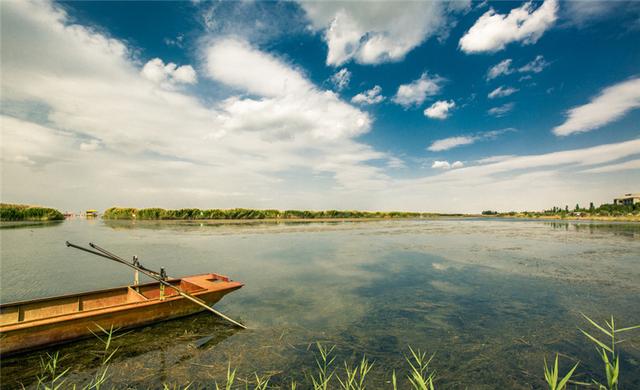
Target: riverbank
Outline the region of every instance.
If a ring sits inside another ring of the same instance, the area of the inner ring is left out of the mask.
[[[229,209],[175,209],[145,208],[141,209],[131,208],[114,207],[106,209],[102,217],[108,220],[201,220],[214,221],[218,220],[225,221],[298,221],[302,222],[309,221],[321,222],[326,221],[380,220],[391,219],[413,219],[447,217],[463,217],[465,214],[447,214],[393,211],[387,212],[379,212],[348,210],[286,210],[264,209],[245,209],[241,208]]]
[[[484,215],[483,217],[492,218],[513,218],[526,219],[549,220],[581,221],[590,221],[613,222],[640,222],[640,215],[618,215],[614,216],[596,215],[565,215],[561,214],[549,215],[539,215],[523,213],[516,214],[502,214],[491,216]]]
[[[7,221],[49,221],[64,220],[64,215],[58,210],[51,208],[37,206],[17,204],[6,204],[2,203],[0,206],[0,221],[4,222]]]

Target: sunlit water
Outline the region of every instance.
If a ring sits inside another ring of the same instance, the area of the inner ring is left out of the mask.
[[[240,378],[252,377],[253,372],[272,375],[271,383],[276,385],[304,379],[304,371],[314,367],[314,342],[336,346],[337,361],[355,361],[365,355],[375,363],[369,388],[388,388],[393,368],[402,377],[407,367],[403,360],[409,345],[436,354],[431,366],[437,370],[438,388],[503,389],[541,388],[543,357],[551,358],[560,351],[563,368],[580,359],[578,379],[602,378],[595,350],[576,327],[588,327],[580,312],[601,320],[613,313],[622,326],[640,323],[640,225],[500,220],[495,219],[335,223],[243,224],[233,225],[175,222],[115,222],[71,220],[56,224],[4,226],[1,230],[1,301],[6,302],[105,288],[131,283],[132,274],[126,267],[65,247],[65,239],[82,245],[92,241],[124,256],[138,255],[147,268],[165,267],[171,277],[214,271],[246,283],[245,287],[225,297],[216,307],[249,326],[250,330],[237,330],[205,313],[138,329],[119,338],[115,342],[120,348],[110,367],[110,382],[117,387],[155,388],[162,383],[210,385],[224,377],[229,363],[238,369]],[[73,368],[73,380],[84,381],[95,373],[99,360],[95,353],[100,347],[98,340],[86,340],[49,350],[60,350],[63,366]],[[4,389],[33,385],[43,351],[2,359],[1,384]],[[640,336],[629,334],[623,347],[622,374],[623,389],[640,388]],[[192,342],[210,334],[216,337],[202,348],[195,348]]]

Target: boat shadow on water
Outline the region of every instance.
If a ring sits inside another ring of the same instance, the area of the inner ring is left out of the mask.
[[[148,386],[150,382],[157,382],[158,386],[171,378],[165,378],[168,367],[186,362],[212,349],[238,332],[239,328],[231,326],[225,321],[205,312],[201,312],[190,316],[163,322],[131,330],[114,330],[110,352],[117,351],[109,363],[109,382],[116,387],[143,385]],[[69,368],[68,383],[76,383],[81,386],[88,383],[101,368],[104,348],[104,344],[96,336],[86,339],[32,352],[2,358],[0,369],[0,389],[30,388],[37,385],[42,363],[57,353],[60,372]],[[126,376],[126,384],[120,381]]]

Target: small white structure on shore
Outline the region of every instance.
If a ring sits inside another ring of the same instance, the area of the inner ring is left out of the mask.
[[[617,198],[614,199],[614,204],[617,205],[632,205],[638,203],[640,203],[640,193],[628,193],[630,194],[625,194],[624,196]]]

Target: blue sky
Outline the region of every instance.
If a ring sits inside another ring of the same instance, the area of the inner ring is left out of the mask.
[[[475,212],[487,209],[509,210],[607,202],[621,193],[640,191],[640,6],[633,2],[559,2],[548,0],[541,2],[198,2],[2,2],[2,201],[46,204],[68,210],[108,206],[323,208]]]

